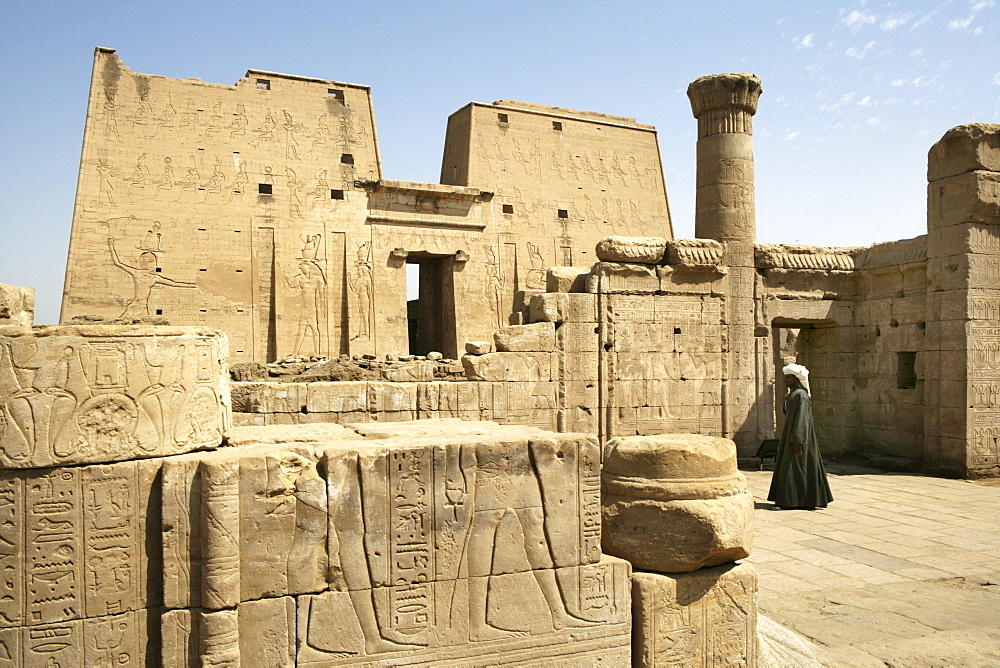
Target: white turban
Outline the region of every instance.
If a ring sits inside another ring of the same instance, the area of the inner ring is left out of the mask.
[[[811,396],[811,393],[808,379],[809,373],[808,369],[802,365],[792,363],[787,365],[782,368],[782,373],[785,375],[793,375],[798,379],[809,396]]]

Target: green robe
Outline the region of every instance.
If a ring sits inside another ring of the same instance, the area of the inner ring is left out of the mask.
[[[814,427],[810,397],[804,389],[798,388],[788,394],[784,403],[785,423],[778,447],[768,499],[783,508],[807,508],[824,507],[834,500],[828,483]],[[796,456],[793,443],[802,443],[802,455]]]

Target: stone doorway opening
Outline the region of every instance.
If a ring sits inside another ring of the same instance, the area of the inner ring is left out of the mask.
[[[773,410],[775,437],[780,437],[784,424],[783,404],[787,391],[781,369],[786,364],[796,362],[809,368],[814,422],[822,451],[827,454],[847,449],[850,438],[849,424],[852,418],[850,397],[844,395],[845,383],[853,383],[855,358],[843,352],[837,344],[840,332],[835,322],[826,320],[808,321],[776,321],[772,323]]]
[[[440,352],[447,357],[457,357],[457,343],[453,265],[454,257],[411,252],[406,257],[408,282],[415,279],[417,283],[416,289],[408,288],[408,294],[416,295],[416,299],[409,299],[407,303],[408,335],[409,354],[424,355],[432,351]]]

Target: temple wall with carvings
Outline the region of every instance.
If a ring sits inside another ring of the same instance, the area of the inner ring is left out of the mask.
[[[517,290],[544,289],[546,268],[556,265],[591,265],[596,241],[610,234],[672,234],[655,129],[628,118],[509,101],[464,107],[449,122],[442,185],[384,180],[369,87],[254,70],[231,86],[131,72],[111,49],[96,49],[61,315],[63,323],[84,315],[111,318],[161,316],[172,324],[214,326],[228,332],[233,361],[270,361],[290,355],[405,354],[409,351],[406,265],[419,263],[428,314],[434,301],[449,315],[447,329],[436,330],[418,345],[456,357],[464,341],[483,338],[510,321]]]

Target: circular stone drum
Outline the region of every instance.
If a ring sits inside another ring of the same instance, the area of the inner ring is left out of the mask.
[[[754,504],[744,476],[738,470],[735,444],[729,439],[690,434],[667,435],[620,437],[608,441],[602,476],[602,548],[604,553],[626,559],[637,569],[669,573],[687,572],[748,557],[752,546]]]

